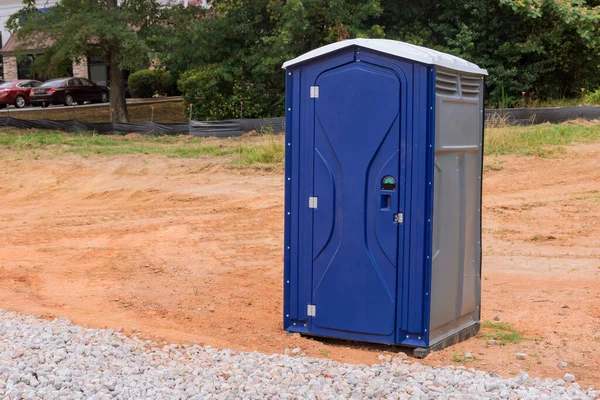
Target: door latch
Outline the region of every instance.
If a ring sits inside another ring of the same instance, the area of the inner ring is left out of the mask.
[[[403,222],[403,213],[397,213],[395,214],[394,215],[394,222],[398,224],[402,224]]]
[[[311,86],[310,89],[310,98],[319,98],[319,86]]]

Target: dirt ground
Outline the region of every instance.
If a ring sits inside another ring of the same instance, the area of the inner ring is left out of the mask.
[[[0,158],[0,308],[50,317],[63,315],[78,324],[96,327],[125,328],[125,333],[161,340],[276,353],[298,346],[309,355],[354,363],[375,363],[379,355],[394,349],[343,342],[329,342],[287,335],[282,329],[282,300],[283,182],[282,173],[234,169],[214,160],[171,159],[148,155],[81,158],[74,155],[56,157],[40,155],[34,159],[4,150]],[[525,371],[531,376],[557,378],[572,372],[583,387],[600,385],[600,144],[573,145],[559,159],[506,156],[486,159],[484,194],[483,320],[492,320],[497,313],[529,340],[487,347],[485,337],[477,337],[432,355],[422,362],[433,365],[458,365],[452,358],[470,351],[475,358],[464,365],[495,372],[506,377]],[[527,350],[527,360],[516,360],[515,353]],[[568,362],[568,368],[557,368],[558,361]]]

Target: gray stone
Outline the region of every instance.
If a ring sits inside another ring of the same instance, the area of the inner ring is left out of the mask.
[[[568,304],[564,304],[560,307],[563,308],[569,308]]]
[[[118,335],[118,331],[79,328],[65,319],[48,321],[0,310],[0,399],[118,399],[179,398],[192,399],[275,398],[279,399],[302,398],[327,399],[331,398],[454,399],[593,399],[599,395],[598,389],[587,389],[583,393],[571,373],[556,381],[531,378],[525,373],[506,380],[492,372],[486,373],[470,367],[425,366],[399,353],[393,356],[384,354],[378,357],[383,364],[367,365],[342,364],[328,359],[303,357],[300,347],[284,350],[295,357],[216,349],[209,346],[157,344],[150,341]],[[472,357],[471,352],[464,352],[464,358]]]
[[[559,316],[563,316],[566,314],[562,311],[561,311],[559,312],[558,313]]]
[[[496,321],[500,321],[501,319],[500,315],[498,314],[497,314],[492,318]]]
[[[497,343],[497,341],[492,339],[493,340],[487,340],[486,344],[489,345],[496,345]]]
[[[521,360],[525,360],[527,358],[527,354],[525,353],[516,353],[516,359]]]
[[[561,361],[557,363],[557,366],[563,368],[568,366],[568,363],[563,361]]]

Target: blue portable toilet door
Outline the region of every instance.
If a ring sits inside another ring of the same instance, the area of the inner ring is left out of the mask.
[[[363,62],[353,62],[322,73],[315,81],[319,94],[314,100],[314,165],[313,190],[316,203],[313,216],[313,248],[312,303],[315,307],[310,329],[313,334],[394,344],[397,292],[398,248],[400,194],[402,190],[400,175],[400,125],[401,81],[392,70]]]

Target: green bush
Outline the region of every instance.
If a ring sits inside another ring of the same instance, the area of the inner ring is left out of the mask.
[[[226,119],[231,117],[239,107],[233,98],[233,85],[231,76],[222,72],[218,65],[214,64],[209,64],[184,72],[179,80],[178,86],[184,97],[185,105],[193,104],[193,119]]]
[[[155,95],[163,96],[176,94],[176,87],[174,81],[169,72],[160,70],[143,70],[134,73],[129,76],[128,82],[132,97],[139,98],[149,98]]]
[[[217,64],[206,64],[184,72],[178,82],[178,87],[183,95],[186,106],[193,104],[192,118],[199,120],[215,120],[243,118],[253,118],[275,116],[280,116],[283,112],[284,96],[278,89],[252,80],[244,75],[241,69],[233,69]]]
[[[593,92],[588,93],[585,97],[585,103],[588,104],[596,105],[600,105],[600,87]]]

